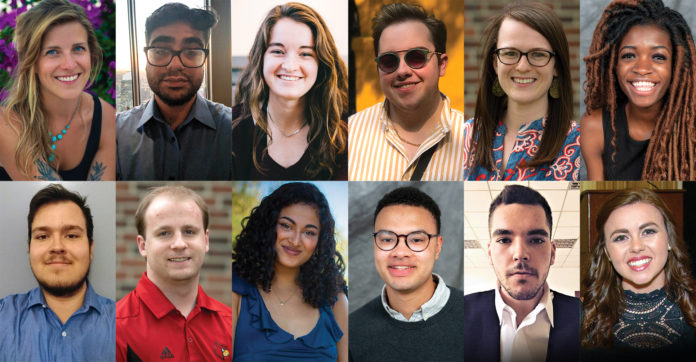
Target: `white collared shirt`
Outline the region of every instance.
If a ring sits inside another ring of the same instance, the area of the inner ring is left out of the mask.
[[[546,360],[547,350],[550,330],[553,326],[553,294],[545,283],[543,294],[538,304],[522,321],[518,327],[516,323],[516,311],[503,301],[499,285],[495,290],[495,305],[501,327],[500,338],[500,348],[501,362],[533,362]]]
[[[386,312],[393,318],[399,321],[408,322],[414,322],[425,321],[429,318],[435,315],[446,305],[450,295],[450,291],[443,279],[437,274],[433,273],[433,279],[437,284],[432,297],[417,310],[412,313],[411,317],[407,319],[399,312],[390,307],[387,300],[386,285],[382,288],[381,298],[382,304]]]

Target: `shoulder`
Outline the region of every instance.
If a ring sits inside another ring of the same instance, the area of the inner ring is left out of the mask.
[[[361,307],[353,312],[349,316],[350,320],[354,323],[359,323],[364,320],[368,321],[373,319],[373,318],[382,307],[381,303],[381,296],[377,296]]]
[[[149,103],[154,100],[148,100],[148,101],[137,106],[122,112],[116,113],[116,125],[119,130],[123,129],[127,129],[134,130],[137,124],[145,112]]]
[[[123,319],[133,318],[138,316],[140,311],[140,301],[136,294],[136,290],[134,289],[124,297],[116,302],[116,320]]]
[[[590,110],[584,114],[580,121],[582,127],[582,131],[583,137],[602,138],[603,132],[603,118],[601,109],[597,109],[595,110]]]
[[[208,310],[209,309],[213,311],[214,311],[222,316],[228,317],[232,315],[232,308],[229,306],[211,297],[206,295],[207,299]]]
[[[340,292],[337,296],[336,298],[336,302],[333,304],[332,309],[335,315],[337,311],[340,311],[346,313],[348,309],[348,300],[346,295],[344,292]]]
[[[379,103],[364,109],[352,115],[348,119],[348,124],[349,128],[355,127],[363,124],[377,121],[384,109],[384,102],[379,102]]]
[[[203,98],[209,111],[220,127],[221,126],[231,126],[232,120],[232,108],[220,103],[214,102],[210,100]]]
[[[578,298],[566,295],[557,291],[551,290],[553,293],[553,299],[554,307],[559,306],[574,308],[581,308],[581,302]]]
[[[233,279],[232,286],[233,292],[237,294],[242,297],[252,294],[255,289],[256,291],[256,286],[250,283],[243,278],[233,274]]]
[[[495,296],[495,292],[492,288],[491,290],[479,292],[468,294],[464,296],[464,300],[467,302],[486,302],[493,301],[494,303]]]

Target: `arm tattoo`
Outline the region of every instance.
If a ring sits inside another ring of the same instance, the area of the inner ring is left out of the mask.
[[[99,181],[102,179],[104,172],[106,168],[101,162],[95,162],[95,163],[92,167],[92,171],[89,175],[88,180],[91,181]]]
[[[60,180],[60,177],[56,173],[56,171],[52,169],[50,165],[46,163],[43,160],[39,159],[36,161],[37,169],[38,173],[39,171],[40,176],[34,176],[35,179],[40,180],[49,181],[53,181]]]

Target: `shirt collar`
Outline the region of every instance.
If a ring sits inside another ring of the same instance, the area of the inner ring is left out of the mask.
[[[433,273],[433,279],[437,284],[432,297],[417,310],[412,315],[410,319],[407,319],[399,312],[390,307],[387,300],[386,285],[383,286],[381,297],[382,304],[386,312],[393,318],[397,320],[409,322],[415,322],[427,319],[437,314],[446,304],[449,298],[450,291],[442,277],[435,273]]]
[[[443,102],[443,108],[442,106],[440,121],[438,129],[445,134],[451,131],[452,125],[452,114],[450,102],[449,98],[444,94],[440,92]],[[382,103],[379,119],[382,126],[384,130],[393,128],[391,119],[389,117],[388,112],[389,104],[388,99],[385,99]]]
[[[550,290],[548,283],[545,282],[543,294],[539,302],[529,314],[529,316],[534,316],[545,311],[550,323],[551,327],[554,327],[553,308],[553,294]],[[516,313],[513,308],[508,305],[503,301],[500,290],[503,287],[499,285],[495,290],[495,305],[500,325],[502,325],[503,321],[503,315],[504,311],[510,312],[514,320],[516,316]]]
[[[75,313],[91,308],[95,309],[98,313],[102,314],[101,305],[98,300],[98,296],[91,286],[91,284],[87,281],[87,286],[83,303],[78,309]],[[29,293],[29,297],[25,308],[29,309],[34,306],[39,305],[43,306],[48,307],[45,297],[40,287],[32,289]]]
[[[196,120],[212,129],[216,129],[216,125],[212,113],[207,105],[207,101],[200,94],[196,93],[196,100],[193,104],[192,108],[184,121],[178,126],[180,127],[184,126],[193,120]],[[141,129],[146,123],[152,120],[155,120],[166,124],[153,96],[149,101],[137,125],[137,129]]]
[[[136,288],[136,293],[145,305],[152,311],[156,318],[160,319],[176,309],[176,308],[161,291],[147,276],[146,272],[144,272]],[[220,307],[213,303],[213,299],[207,296],[199,284],[198,289],[196,303],[194,309],[197,307],[214,311],[221,311]]]

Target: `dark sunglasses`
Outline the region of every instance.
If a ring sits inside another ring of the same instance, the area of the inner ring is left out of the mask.
[[[392,73],[398,69],[401,58],[397,55],[400,53],[405,52],[404,57],[403,57],[406,64],[413,69],[419,69],[424,67],[427,63],[430,57],[434,54],[443,54],[441,53],[422,48],[413,48],[411,49],[384,53],[375,58],[379,69],[385,73]]]

